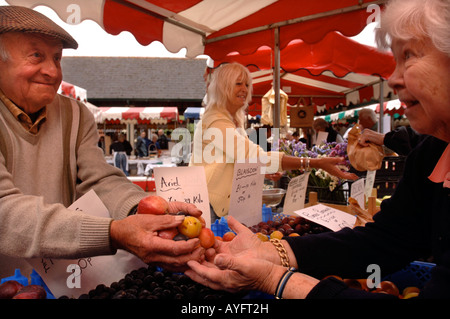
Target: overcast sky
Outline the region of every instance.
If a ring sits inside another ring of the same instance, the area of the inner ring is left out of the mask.
[[[41,6],[34,9],[44,14],[61,26],[75,38],[79,45],[78,50],[68,49],[64,50],[64,56],[133,56],[156,57],[185,57],[185,48],[176,53],[168,52],[160,42],[154,42],[147,46],[141,46],[130,32],[123,32],[116,36],[111,35],[107,33],[96,23],[90,20],[86,20],[77,25],[69,25],[62,21],[53,10],[43,6]],[[372,23],[359,35],[352,39],[367,45],[375,46],[374,39],[374,24]],[[8,5],[4,0],[0,0],[0,5]]]

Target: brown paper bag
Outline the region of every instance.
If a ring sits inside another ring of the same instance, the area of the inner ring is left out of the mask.
[[[350,131],[348,137],[347,153],[349,160],[351,164],[356,170],[360,171],[377,170],[381,168],[382,162],[385,155],[382,146],[371,143],[367,146],[363,146],[358,143],[358,139],[360,138],[361,134],[361,129],[359,125],[355,125]]]
[[[361,208],[358,203],[354,198],[350,197],[349,196],[348,202],[351,209],[352,213],[356,215],[356,221],[354,227],[361,226],[365,226],[365,224],[369,222],[373,222],[373,216],[367,211]]]

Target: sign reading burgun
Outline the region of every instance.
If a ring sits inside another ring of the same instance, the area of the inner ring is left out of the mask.
[[[232,188],[230,198],[229,214],[244,224],[249,225],[254,225],[261,221],[262,215],[262,196],[264,180],[264,174],[261,173],[261,164],[254,161],[249,163],[235,163],[234,168],[234,174]]]

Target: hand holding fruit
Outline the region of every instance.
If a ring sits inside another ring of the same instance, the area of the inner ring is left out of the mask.
[[[112,245],[115,249],[124,249],[134,254],[143,260],[146,264],[155,264],[160,265],[169,270],[184,271],[188,260],[195,260],[202,261],[204,258],[204,249],[200,245],[200,240],[196,238],[180,241],[168,240],[158,233],[166,233],[170,230],[176,229],[185,219],[185,215],[171,215],[180,211],[193,216],[201,217],[201,211],[196,208],[195,205],[179,202],[169,203],[158,196],[149,196],[140,201],[138,207],[138,211],[136,215],[129,216],[125,219],[112,221],[110,228],[110,233]]]
[[[250,258],[244,255],[234,256],[230,254],[219,254],[214,258],[214,263],[210,263],[206,261],[202,263],[195,261],[188,261],[190,269],[184,272],[186,275],[196,282],[217,290],[224,290],[230,292],[237,292],[241,290],[251,290],[268,291],[272,290],[273,282],[273,272],[277,266],[268,261],[256,258]]]
[[[213,250],[208,250],[206,256],[208,260],[212,261],[216,254],[223,253],[235,255],[236,254],[245,254],[247,253],[252,256],[255,256],[262,246],[262,241],[246,226],[237,221],[236,219],[231,216],[227,218],[228,225],[232,231],[233,231],[237,234],[230,240],[226,239],[224,234],[223,240],[216,241],[216,243]]]

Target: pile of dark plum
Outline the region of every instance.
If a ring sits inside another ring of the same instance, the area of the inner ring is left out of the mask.
[[[237,296],[227,292],[214,290],[193,281],[188,277],[181,273],[175,273],[163,270],[157,267],[151,266],[134,270],[129,273],[123,278],[116,282],[114,282],[109,286],[100,283],[96,288],[89,291],[89,293],[80,295],[77,299],[140,299],[185,300],[214,300],[226,298],[236,298]],[[63,296],[58,299],[68,299],[68,296]]]

